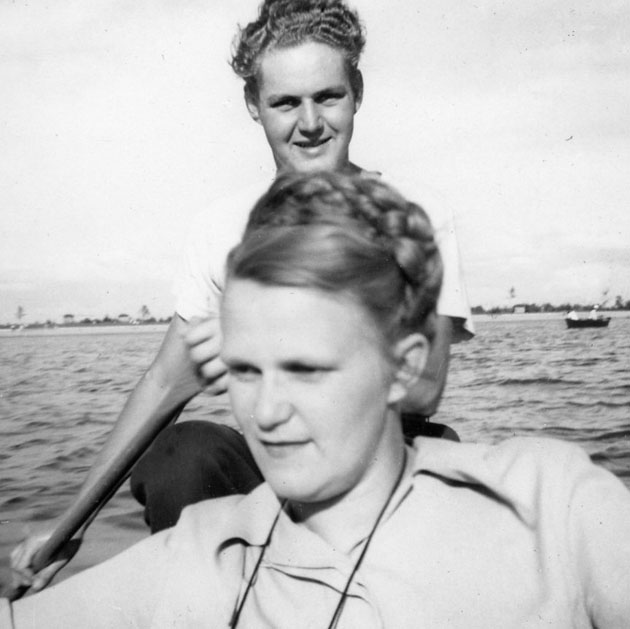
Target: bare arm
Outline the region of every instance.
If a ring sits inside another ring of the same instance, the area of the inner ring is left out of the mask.
[[[225,387],[223,372],[219,365],[214,380],[211,371],[203,383],[197,376],[197,368],[190,359],[184,337],[189,325],[176,314],[171,323],[158,353],[152,364],[133,390],[104,446],[97,457],[73,504],[60,517],[58,521],[62,521],[65,516],[80,499],[90,494],[91,489],[97,485],[106,472],[109,463],[144,429],[152,424],[163,427],[169,420],[174,421],[185,403],[202,389],[205,384],[210,384],[210,391],[221,392]],[[43,588],[60,568],[71,558],[78,548],[78,543],[69,544],[60,555],[60,559],[38,573],[34,581],[30,565],[36,553],[48,538],[57,523],[53,521],[48,531],[30,537],[12,552],[12,564],[17,576],[16,582],[27,586],[31,584],[34,590]],[[82,529],[79,540],[91,521],[91,518]]]
[[[158,413],[162,415],[172,412],[174,421],[182,405],[202,390],[202,383],[197,379],[195,367],[188,357],[188,350],[183,338],[187,329],[187,323],[176,313],[173,318],[160,348],[152,364],[139,381],[127,400],[113,428],[90,470],[85,482],[80,490],[79,495],[88,490],[94,479],[98,478],[102,469],[115,453],[125,446],[141,426]]]
[[[403,401],[402,408],[403,413],[417,414],[428,418],[437,411],[446,382],[449,362],[452,333],[452,321],[448,316],[436,315],[435,334],[425,368],[417,382]]]
[[[220,342],[219,320],[215,317],[188,323],[175,314],[156,357],[129,397],[115,425],[92,467],[79,493],[79,497],[87,490],[111,458],[129,442],[143,425],[167,414],[172,414],[171,421],[175,421],[183,405],[204,389],[212,394],[219,394],[225,392],[227,377],[225,367],[218,357]],[[197,360],[197,354],[200,350],[203,358]],[[201,345],[197,345],[200,332]]]

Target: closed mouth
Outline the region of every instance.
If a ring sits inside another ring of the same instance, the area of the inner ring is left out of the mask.
[[[301,441],[276,441],[272,442],[268,441],[262,441],[263,448],[267,456],[277,460],[292,459],[293,457],[302,453],[309,442],[308,440],[303,440]]]
[[[312,148],[316,148],[325,144],[332,139],[328,137],[314,141],[300,141],[294,142],[294,146],[295,145],[301,148],[307,149]]]
[[[309,442],[307,440],[285,441],[271,441],[261,440],[261,443],[266,447],[278,448],[285,447],[292,447],[304,445]]]

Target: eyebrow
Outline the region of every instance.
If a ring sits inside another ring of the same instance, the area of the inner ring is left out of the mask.
[[[222,354],[221,359],[227,367],[231,368],[238,367],[242,367],[246,366],[249,367],[253,366],[250,360],[241,358],[237,356],[231,356]]]
[[[310,97],[315,98],[331,93],[336,93],[345,94],[349,91],[347,86],[343,84],[339,84],[337,85],[332,85],[321,89],[315,92]],[[301,96],[289,92],[285,93],[280,92],[270,94],[266,99],[267,101],[280,100],[287,98],[301,98]]]
[[[323,371],[328,371],[333,369],[333,367],[329,361],[316,360],[310,359],[303,359],[296,358],[280,362],[282,369],[290,371],[306,369],[315,369]]]
[[[317,369],[323,371],[329,371],[334,369],[335,365],[334,361],[314,358],[303,358],[297,357],[279,361],[277,366],[281,369],[291,371],[305,369]],[[255,363],[250,360],[244,358],[240,358],[236,356],[223,356],[222,359],[228,368],[233,369],[238,368],[240,369],[245,368],[260,369]]]

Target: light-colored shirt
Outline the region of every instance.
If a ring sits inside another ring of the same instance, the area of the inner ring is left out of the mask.
[[[211,209],[199,215],[192,226],[183,254],[183,258],[174,284],[175,310],[185,321],[195,317],[204,318],[218,314],[220,296],[223,290],[227,254],[239,242],[246,225],[249,214],[256,201],[267,189],[271,182],[264,180],[244,187],[230,196],[217,200]],[[391,184],[408,199],[422,206],[429,216],[435,231],[435,236],[443,261],[444,272],[441,292],[437,308],[438,313],[456,320],[454,340],[471,337],[474,331],[460,260],[453,214],[435,191],[406,179],[392,180],[383,176],[384,181]]]
[[[338,629],[407,629],[423,627],[458,629],[518,628],[625,629],[630,626],[630,493],[614,475],[593,464],[578,447],[551,440],[516,438],[495,446],[469,444],[419,437],[408,458],[409,473],[398,489],[351,586]],[[197,627],[225,629],[241,597],[279,509],[278,500],[265,483],[247,496],[233,496],[189,506],[174,528],[151,537],[113,559],[34,596],[13,604],[15,628],[56,628]],[[275,528],[255,582],[242,611],[239,628],[326,628],[357,556],[347,557],[282,512]],[[7,604],[0,612],[0,627],[12,627]]]

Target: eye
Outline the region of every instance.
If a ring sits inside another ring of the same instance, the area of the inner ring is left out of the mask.
[[[251,365],[241,363],[228,366],[228,374],[235,379],[244,382],[251,381],[260,376],[260,370]]]
[[[305,381],[314,381],[319,380],[331,369],[321,365],[299,362],[293,362],[295,363],[290,363],[285,366],[285,370],[297,379]]]
[[[286,96],[288,97],[282,97],[270,103],[271,108],[281,111],[289,111],[299,106],[299,99],[292,97]]]
[[[345,96],[345,92],[335,91],[328,91],[320,93],[317,97],[316,100],[318,104],[327,105],[331,106],[336,104]]]

